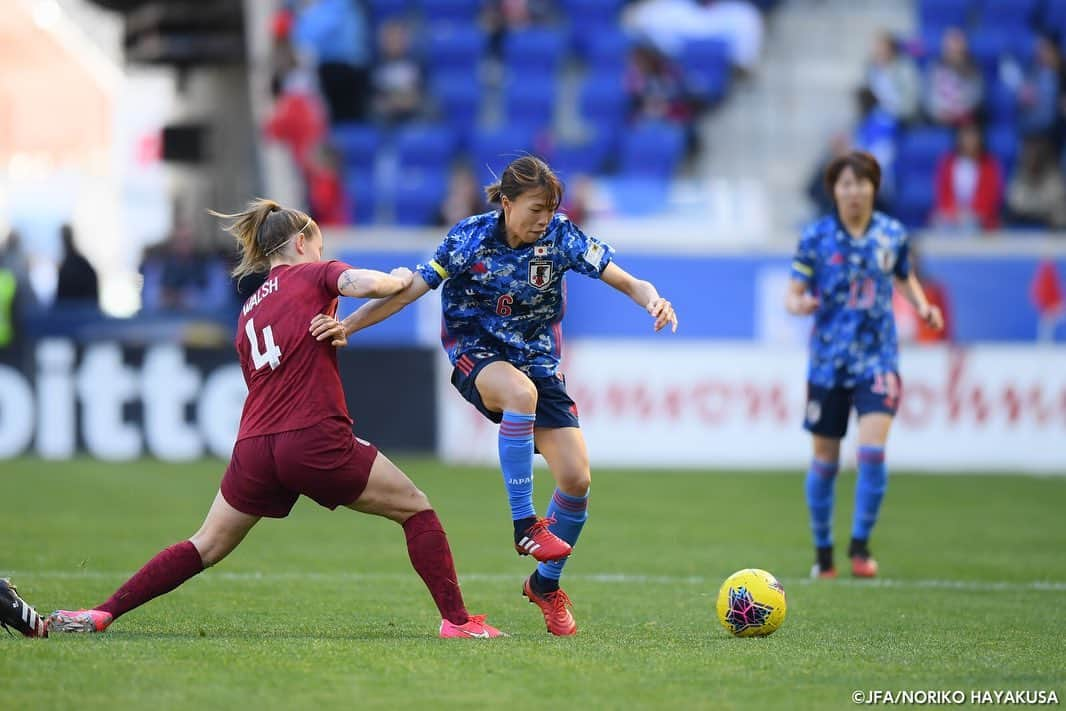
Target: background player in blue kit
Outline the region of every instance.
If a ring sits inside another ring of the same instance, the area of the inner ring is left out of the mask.
[[[564,273],[571,270],[603,281],[629,296],[653,317],[656,332],[669,324],[675,332],[678,322],[672,305],[648,282],[633,277],[612,262],[613,248],[585,234],[565,216],[557,213],[564,186],[544,162],[530,155],[512,161],[498,182],[485,189],[489,200],[501,209],[467,218],[454,226],[429,262],[419,265],[411,286],[392,297],[371,301],[344,320],[343,334],[335,320],[325,316],[315,320],[312,332],[321,340],[332,337],[336,346],[344,343],[347,335],[376,323],[443,284],[442,303],[444,322],[443,343],[453,365],[452,384],[487,418],[499,423],[499,458],[513,516],[515,549],[540,561],[536,571],[524,583],[523,594],[543,611],[549,633],[569,636],[577,631],[567,595],[558,587],[564,564],[586,521],[590,475],[587,450],[580,430],[576,406],[568,395],[560,372],[561,326],[565,306]],[[532,494],[534,446],[545,458],[557,484],[546,518],[536,518]]]
[[[806,478],[806,493],[816,550],[815,577],[835,577],[831,528],[835,481],[839,466],[840,441],[845,436],[851,408],[857,411],[859,428],[858,474],[850,549],[853,576],[874,577],[878,569],[867,545],[886,489],[885,445],[901,393],[896,330],[892,307],[893,285],[901,290],[927,324],[938,330],[944,326],[940,309],[928,303],[921,286],[910,267],[907,237],[901,223],[873,209],[882,174],[876,160],[867,153],[855,151],[834,160],[826,169],[825,182],[837,208],[835,214],[822,217],[804,230],[794,259],[785,307],[795,315],[816,315],[811,339],[805,428],[813,434],[813,458]]]

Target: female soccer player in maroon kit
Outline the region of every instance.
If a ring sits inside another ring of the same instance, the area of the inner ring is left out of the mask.
[[[245,302],[239,318],[235,341],[248,392],[233,453],[216,498],[201,528],[189,539],[165,548],[102,604],[89,610],[57,611],[48,618],[50,632],[102,632],[121,615],[173,589],[231,553],[261,517],[285,518],[301,494],[332,510],[340,506],[389,518],[403,526],[411,563],[426,584],[442,616],[440,637],[495,637],[501,634],[480,615],[469,615],[465,609],[446,535],[426,496],[372,444],[353,436],[333,346],[312,337],[308,327],[315,314],[335,314],[339,295],[362,298],[390,296],[411,284],[412,272],[402,267],[387,274],[322,259],[323,238],[316,223],[301,211],[284,208],[270,200],[257,200],[241,213],[215,215],[233,220],[226,229],[238,239],[243,257],[233,275],[269,270],[264,284]]]

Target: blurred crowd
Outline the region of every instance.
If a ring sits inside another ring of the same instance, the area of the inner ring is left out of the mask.
[[[880,205],[912,227],[933,226],[946,233],[970,234],[999,229],[1040,230],[1066,228],[1066,144],[1066,78],[1061,51],[1066,19],[1040,13],[1041,4],[1029,1],[986,5],[983,13],[974,5],[968,15],[943,18],[936,11],[950,4],[931,1],[918,3],[922,28],[919,40],[882,33],[872,46],[863,86],[856,91],[857,121],[849,132],[832,136],[825,161],[853,147],[873,152],[883,166],[885,176]],[[819,180],[820,165],[810,181],[810,197],[823,211],[832,205]]]
[[[483,166],[493,150],[479,147],[506,130],[509,151],[533,150],[566,168],[568,183],[583,175],[627,170],[615,156],[629,126],[649,125],[647,139],[666,155],[656,179],[668,180],[681,163],[698,151],[694,121],[724,97],[731,76],[753,70],[763,41],[763,13],[774,0],[454,0],[283,0],[272,20],[272,88],[275,104],[264,128],[267,137],[285,144],[303,181],[310,211],[321,223],[390,222],[401,224],[442,224],[456,214],[468,214],[484,208],[480,192],[470,186],[486,178]],[[555,105],[568,78],[580,84],[576,123]],[[405,164],[404,143],[433,143],[413,165]],[[400,184],[413,168],[422,173],[415,182],[431,183],[422,188]],[[408,137],[419,128],[432,137]]]

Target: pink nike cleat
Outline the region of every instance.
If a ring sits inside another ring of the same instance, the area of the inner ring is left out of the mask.
[[[457,625],[445,619],[441,621],[439,633],[440,638],[494,638],[508,635],[486,623],[486,615],[471,615],[465,624]]]
[[[527,528],[520,539],[515,542],[515,548],[519,555],[530,555],[539,562],[545,562],[563,559],[570,555],[572,551],[571,545],[551,532],[548,527],[555,523],[555,518],[539,518]]]
[[[49,615],[49,632],[72,633],[96,633],[105,631],[112,622],[113,618],[111,614],[100,610],[91,609],[74,611],[58,610]]]

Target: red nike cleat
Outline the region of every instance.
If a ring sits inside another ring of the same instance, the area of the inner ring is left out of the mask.
[[[576,634],[577,630],[576,623],[569,609],[573,607],[568,595],[561,589],[541,595],[532,590],[529,577],[523,584],[523,595],[532,603],[539,607],[544,616],[548,633],[558,636],[567,636]]]
[[[49,628],[50,632],[75,633],[97,633],[105,631],[114,619],[111,614],[100,610],[91,609],[74,611],[58,610],[52,613],[49,618]]]
[[[521,539],[515,543],[515,549],[521,556],[530,555],[540,562],[554,561],[565,558],[571,554],[572,550],[570,544],[558,537],[549,530],[549,526],[555,523],[555,518],[538,518],[524,533]]]
[[[872,578],[876,577],[878,570],[878,563],[871,557],[854,556],[851,558],[852,568],[852,573],[854,577],[865,578]]]
[[[440,638],[494,638],[508,635],[486,623],[486,615],[471,615],[465,624],[457,625],[445,619],[441,621],[439,633]]]

